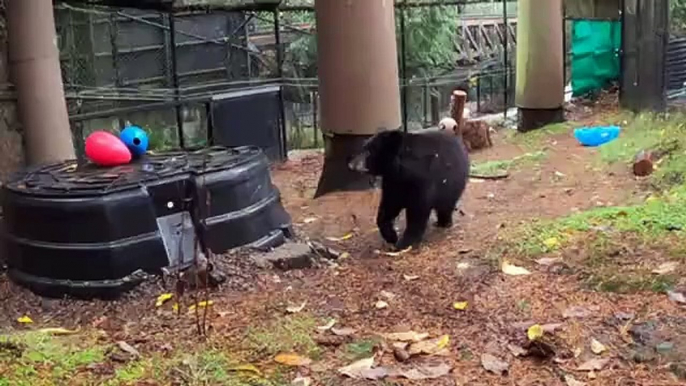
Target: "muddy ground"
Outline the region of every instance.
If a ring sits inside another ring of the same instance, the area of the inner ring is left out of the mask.
[[[396,384],[438,385],[584,385],[674,385],[679,384],[680,363],[686,359],[686,313],[663,294],[645,291],[629,295],[595,291],[582,284],[575,269],[553,269],[528,262],[517,262],[533,273],[525,276],[504,275],[500,266],[504,252],[497,248],[504,234],[535,219],[552,219],[592,208],[642,201],[646,195],[646,185],[632,176],[627,167],[601,168],[594,163],[596,149],[580,147],[567,130],[521,142],[504,129],[495,134],[495,148],[471,155],[476,162],[511,159],[545,149],[546,157],[511,170],[507,180],[471,180],[453,228],[444,232],[431,227],[423,247],[395,257],[376,252],[387,250],[373,226],[379,192],[337,193],[312,201],[323,159],[320,153],[302,153],[274,169],[272,174],[300,237],[317,241],[347,253],[346,258],[311,269],[286,271],[260,269],[239,255],[223,265],[230,282],[208,294],[213,303],[208,312],[208,336],[199,337],[193,315],[175,315],[169,302],[160,308],[154,306],[157,295],[172,291],[170,283],[150,282],[117,302],[87,302],[41,299],[0,278],[0,323],[7,332],[46,327],[78,328],[82,331],[98,331],[97,344],[110,345],[123,340],[134,346],[142,358],[172,358],[178,350],[190,352],[199,347],[226,352],[236,363],[247,363],[260,369],[265,379],[281,379],[271,384],[288,384],[298,375],[316,385]],[[410,359],[405,366],[439,363],[449,365],[451,372],[436,379],[413,381],[397,377],[379,381],[357,380],[337,374],[337,369],[386,348],[385,354],[377,358],[378,365],[398,366],[389,347],[376,338],[376,334],[410,330],[451,337],[445,352]],[[109,351],[103,360],[78,369],[85,383],[70,378],[69,384],[260,384],[214,377],[195,382],[192,377],[143,371],[139,377],[120,379],[117,370],[138,359],[112,357]],[[526,328],[535,323],[555,327],[551,337],[556,354],[542,359],[516,357],[516,347],[526,336]],[[285,350],[314,360],[298,368],[274,364],[274,355]],[[483,368],[482,354],[491,354],[509,365],[506,373],[496,374]],[[339,336],[315,329],[334,318],[336,328],[353,329]],[[306,321],[311,336],[298,336],[302,331],[288,330],[295,320]],[[582,107],[575,117],[577,122],[593,122],[596,116]],[[579,365],[607,358],[596,371],[578,370]],[[263,328],[261,344],[245,343],[251,333]],[[605,352],[594,354],[591,340],[601,341]],[[16,318],[29,315],[34,323],[19,324]],[[287,334],[267,336],[284,325]],[[468,302],[465,310],[456,310],[455,302]],[[181,303],[192,303],[190,294]]]

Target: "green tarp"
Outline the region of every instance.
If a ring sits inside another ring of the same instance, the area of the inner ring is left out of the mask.
[[[600,90],[611,81],[620,79],[620,63],[619,50],[621,46],[621,21],[591,20],[574,20],[572,24],[571,59],[571,81],[573,97]]]

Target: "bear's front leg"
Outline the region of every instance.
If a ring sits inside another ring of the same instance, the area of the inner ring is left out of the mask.
[[[406,228],[400,240],[396,244],[396,248],[400,250],[404,250],[411,246],[417,245],[423,238],[430,217],[431,209],[429,205],[417,205],[417,206],[406,208]]]
[[[388,244],[395,244],[398,240],[398,236],[394,228],[394,223],[396,218],[402,209],[395,201],[393,198],[386,198],[382,196],[382,198],[378,208],[377,219],[377,226],[382,237]]]

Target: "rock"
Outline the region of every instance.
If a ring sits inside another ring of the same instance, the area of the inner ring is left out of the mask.
[[[653,361],[656,359],[656,355],[654,351],[647,348],[643,347],[636,350],[632,351],[631,358],[634,362],[639,363],[648,363]]]
[[[255,263],[261,267],[265,267],[272,266],[284,270],[289,270],[309,268],[313,266],[313,254],[309,245],[301,243],[293,243],[289,242],[269,252],[253,256]]]
[[[658,353],[663,355],[671,351],[674,347],[674,343],[670,342],[661,342],[656,346],[656,350]]]
[[[681,380],[686,380],[686,364],[682,363],[671,363],[669,367],[670,371],[678,378]]]

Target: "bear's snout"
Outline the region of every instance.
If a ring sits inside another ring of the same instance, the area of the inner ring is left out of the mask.
[[[353,171],[364,173],[368,172],[366,165],[366,161],[367,155],[365,151],[359,154],[352,157],[351,158],[348,163],[348,168]]]

